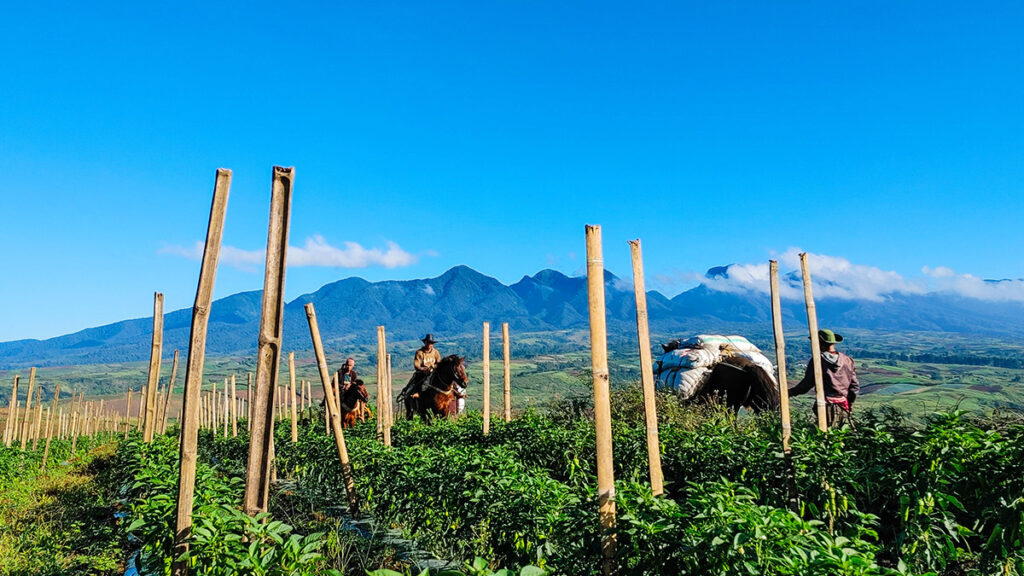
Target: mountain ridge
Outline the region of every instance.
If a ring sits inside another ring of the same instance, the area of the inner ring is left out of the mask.
[[[515,332],[550,332],[587,329],[589,313],[585,277],[574,277],[546,268],[508,285],[461,264],[434,278],[372,282],[355,276],[330,282],[285,304],[284,345],[287,349],[309,349],[311,344],[303,306],[314,302],[324,343],[340,345],[373,340],[376,325],[386,325],[390,341],[413,340],[428,332],[452,338],[478,332],[484,320],[496,325],[507,321]],[[824,299],[817,302],[819,322],[822,326],[887,331],[930,331],[1024,338],[1024,304],[979,301],[947,293],[891,294],[880,301]],[[0,342],[0,369],[145,360],[149,355],[152,319],[145,317],[125,320],[48,339]],[[770,330],[771,315],[769,298],[765,294],[718,291],[702,283],[669,299],[658,291],[648,291],[648,310],[652,333],[662,335],[713,331]],[[211,306],[207,353],[214,356],[252,354],[256,347],[262,290],[236,293],[217,300]],[[632,287],[607,270],[605,278],[609,338],[635,337],[635,307]],[[167,312],[164,321],[164,348],[186,350],[189,336],[191,308]],[[783,321],[789,327],[807,324],[802,301],[783,301]],[[728,278],[728,265],[710,268],[707,278]]]

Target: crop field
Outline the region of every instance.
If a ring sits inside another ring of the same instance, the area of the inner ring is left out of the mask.
[[[659,395],[661,446],[667,488],[664,496],[653,497],[648,483],[640,391],[634,387],[613,394],[618,563],[619,574],[700,574],[939,575],[1024,573],[1024,421],[1019,417],[942,413],[913,424],[895,411],[862,412],[856,427],[821,435],[807,418],[796,417],[791,457],[782,456],[778,418],[770,416],[735,418],[712,407],[681,406],[670,393]],[[322,412],[307,411],[300,420],[298,443],[291,442],[289,421],[278,421],[275,439],[277,482],[272,485],[269,512],[251,518],[240,511],[249,438],[242,425],[238,437],[224,437],[220,431],[201,430],[190,574],[386,574],[410,572],[424,563],[399,542],[408,543],[451,567],[447,573],[490,574],[505,566],[508,574],[597,574],[601,572],[600,531],[596,525],[594,423],[573,404],[565,401],[546,413],[528,410],[507,423],[496,420],[485,437],[477,412],[429,426],[396,421],[392,448],[381,445],[372,420],[346,431],[361,512],[373,523],[352,524],[333,438],[325,432]],[[177,429],[147,445],[133,432],[126,441],[118,435],[80,443],[73,458],[65,441],[44,473],[31,453],[0,448],[0,488],[4,529],[0,527],[0,574],[122,573],[121,561],[141,545],[137,561],[147,574],[169,573],[177,486]],[[22,533],[32,519],[71,513],[84,499],[68,497],[72,477],[95,493],[88,503],[102,530],[88,533],[50,520]],[[54,538],[69,534],[90,544],[93,553],[41,554]],[[43,486],[49,498],[36,503],[24,495]]]

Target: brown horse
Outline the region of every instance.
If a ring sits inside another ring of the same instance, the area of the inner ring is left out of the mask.
[[[447,417],[454,416],[457,411],[457,400],[460,394],[456,386],[466,387],[468,383],[468,378],[465,371],[465,358],[457,355],[451,355],[442,359],[433,370],[419,386],[419,391],[408,394],[403,394],[407,420],[412,420],[414,412],[419,414],[426,423],[430,424],[433,416]]]
[[[733,411],[737,413],[741,406],[759,413],[765,410],[778,410],[780,402],[780,394],[777,384],[762,368],[752,361],[742,356],[730,356],[722,359],[713,369],[706,383],[695,393],[693,398],[699,400],[721,400]]]
[[[369,396],[364,383],[361,379],[355,379],[346,389],[342,390],[341,395],[340,413],[342,424],[342,428],[349,428],[354,426],[358,417],[362,414],[362,410],[361,405],[365,406],[369,400]]]

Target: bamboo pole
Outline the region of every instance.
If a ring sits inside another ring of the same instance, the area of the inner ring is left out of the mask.
[[[253,418],[243,508],[249,516],[266,510],[271,470],[270,445],[273,436],[274,398],[280,366],[284,305],[284,292],[287,248],[294,169],[274,166],[266,258],[265,281],[262,300],[255,391],[253,402]]]
[[[34,452],[37,450],[41,427],[43,413],[42,396],[42,387],[40,386],[37,393],[37,403],[36,415],[34,421],[34,430],[32,436],[32,451]]]
[[[130,386],[127,391],[126,396],[125,418],[126,422],[124,436],[125,441],[128,438],[130,426],[130,411],[132,396],[132,390]]]
[[[229,393],[230,379],[226,377],[224,381],[223,402],[223,437],[227,439],[228,435],[230,414],[230,402]]]
[[[5,447],[10,447],[13,439],[13,430],[17,422],[17,411],[16,407],[17,401],[18,389],[20,377],[18,374],[13,377],[12,392],[9,403],[8,414],[4,435],[4,443]]]
[[[353,473],[341,424],[339,407],[335,404],[330,382],[331,378],[329,373],[316,317],[314,305],[310,302],[305,305],[306,313],[318,368],[326,399],[325,405],[333,430],[340,461],[350,507],[350,511],[353,516],[358,516],[358,501],[356,495]]]
[[[605,575],[612,574],[615,568],[614,559],[616,547],[616,536],[614,532],[616,521],[616,514],[612,440],[606,322],[604,272],[600,226],[587,226],[586,231],[587,277],[589,308],[597,456],[599,519],[602,532],[603,571]]]
[[[510,349],[509,324],[505,321],[502,325],[503,351],[504,389],[504,407],[503,416],[505,422],[511,422],[511,399],[510,376]]]
[[[140,392],[139,407],[137,412],[136,429],[137,433],[142,431],[143,417],[145,405],[145,399],[147,395],[147,386],[144,384]]]
[[[392,404],[392,361],[391,354],[385,354],[386,362],[385,387],[385,399],[383,416],[378,415],[378,418],[384,417],[384,445],[388,447],[392,446],[391,428],[393,423]]]
[[[780,403],[783,451],[788,454],[790,452],[791,426],[786,364],[785,344],[782,324],[781,301],[778,277],[778,262],[770,259],[770,284],[773,325],[778,373],[778,381],[780,393]]]
[[[236,387],[236,379],[235,374],[232,374],[230,378],[230,390],[231,398],[230,402],[231,414],[231,423],[232,437],[237,437],[237,427],[238,405]]]
[[[490,326],[489,322],[483,322],[483,341],[482,364],[483,375],[482,378],[482,398],[483,434],[488,436],[490,428],[490,401]]]
[[[385,423],[384,412],[384,407],[385,401],[384,397],[386,384],[385,383],[386,378],[385,357],[386,352],[384,347],[383,336],[384,326],[377,326],[377,349],[376,353],[377,385],[377,419],[376,426],[377,436],[383,441]]]
[[[143,441],[147,443],[152,441],[155,428],[156,404],[159,377],[161,365],[163,321],[163,294],[155,291],[154,298],[154,306],[153,329],[147,394],[143,435]]]
[[[807,316],[810,335],[813,370],[815,382],[816,408],[819,429],[823,432],[828,431],[820,352],[820,345],[818,335],[818,327],[815,304],[813,298],[811,277],[806,253],[800,253],[800,258]]]
[[[30,369],[28,393],[27,393],[23,420],[21,428],[20,439],[20,450],[24,451],[26,446],[26,442],[28,438],[30,422],[32,414],[31,410],[32,406],[32,398],[34,391],[36,368],[32,367]]]
[[[173,394],[174,387],[179,360],[179,350],[175,349],[173,354],[171,375],[168,383],[161,413],[160,424],[160,433],[165,435],[168,421],[170,401]]]
[[[230,188],[231,171],[218,168],[209,220],[208,229],[192,317],[183,396],[179,454],[180,468],[173,557],[178,558],[188,551],[191,531],[195,484],[198,432],[200,409],[199,405],[205,358],[205,347],[210,310]],[[172,575],[177,576],[188,576],[188,560],[172,563]]]
[[[47,463],[51,440],[54,424],[54,420],[56,420],[56,398],[55,400],[53,408],[47,406],[47,414],[46,437],[43,456],[41,465],[41,469],[45,469]]]
[[[296,376],[294,356],[294,351],[288,353],[289,378],[290,394],[291,438],[293,443],[297,443],[298,439],[297,411],[296,400]]]
[[[643,392],[649,468],[652,494],[656,496],[661,495],[664,491],[663,476],[661,464],[657,413],[647,307],[641,240],[637,239],[630,242],[632,260],[638,341]]]
[[[252,372],[247,373],[246,396],[247,418],[247,427],[251,434],[252,426],[252,410],[253,404],[252,400],[253,396],[252,377]]]

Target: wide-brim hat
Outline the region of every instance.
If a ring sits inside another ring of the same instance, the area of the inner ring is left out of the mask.
[[[437,342],[438,341],[434,340],[432,334],[428,333],[421,340],[424,344],[433,344]]]
[[[843,341],[843,336],[831,330],[827,329],[818,330],[818,334],[820,342],[828,344],[835,344]]]

